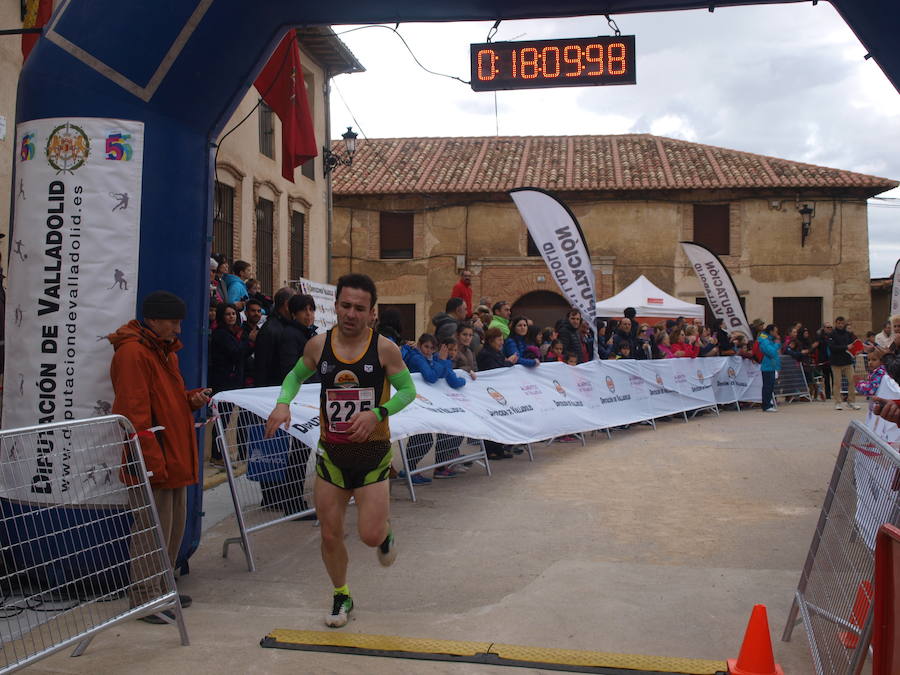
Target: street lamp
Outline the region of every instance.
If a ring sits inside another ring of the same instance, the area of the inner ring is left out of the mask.
[[[804,203],[802,207],[798,207],[798,211],[801,216],[801,247],[805,246],[805,241],[810,233],[811,227],[811,221],[815,214],[815,205],[810,206],[808,203]]]
[[[326,176],[339,165],[351,166],[356,149],[356,140],[358,136],[348,125],[346,132],[342,136],[344,143],[344,154],[332,152],[329,147],[323,147],[323,169]]]

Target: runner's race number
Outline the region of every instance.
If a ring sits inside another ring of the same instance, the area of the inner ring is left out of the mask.
[[[375,393],[374,388],[357,388],[353,389],[330,389],[326,391],[326,402],[329,431],[336,433],[348,433],[350,426],[350,421],[356,413],[374,409],[375,405]]]

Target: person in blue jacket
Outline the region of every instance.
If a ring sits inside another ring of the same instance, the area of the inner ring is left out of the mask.
[[[503,355],[508,358],[514,354],[518,355],[517,363],[526,367],[534,367],[539,364],[539,360],[533,357],[530,350],[526,348],[530,346],[526,340],[529,328],[527,319],[523,316],[517,316],[510,323],[510,335],[505,341],[503,347]]]
[[[774,389],[776,374],[781,365],[778,328],[773,324],[769,324],[757,337],[758,343],[763,355],[763,359],[761,363],[762,379],[762,412],[778,412],[774,406]]]
[[[233,264],[232,269],[233,273],[224,275],[223,280],[227,293],[227,302],[235,305],[239,311],[243,311],[245,302],[249,299],[249,295],[246,282],[250,277],[251,268],[250,263],[242,260],[238,260]]]
[[[447,358],[447,345],[438,346],[437,340],[433,335],[426,333],[420,336],[416,346],[402,345],[401,354],[411,374],[419,372],[427,383],[432,384],[443,378],[451,388],[457,389],[465,386],[465,380],[454,372],[452,364]],[[435,439],[433,434],[418,434],[409,438],[407,445],[407,456],[410,469],[415,469],[420,460],[426,455]],[[439,463],[458,456],[462,437],[437,434],[435,462]],[[448,466],[435,469],[434,478],[453,478],[459,474]],[[426,484],[432,481],[420,473],[412,476],[413,484]]]

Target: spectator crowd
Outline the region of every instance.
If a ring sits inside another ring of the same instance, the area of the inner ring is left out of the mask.
[[[389,308],[381,312],[374,329],[398,344],[410,372],[419,372],[428,383],[444,378],[453,389],[465,386],[466,380],[456,373],[463,370],[473,380],[479,372],[518,365],[533,369],[548,361],[575,365],[597,359],[660,359],[735,356],[759,362],[763,375],[762,410],[774,412],[773,388],[784,355],[798,361],[810,386],[821,386],[826,399],[834,399],[836,409],[857,408],[856,393],[870,396],[900,348],[900,316],[890,318],[878,334],[867,333],[864,340],[857,337],[843,316],[818,327],[796,324],[778,327],[758,319],[751,324],[752,339],[739,332],[729,332],[720,318],[705,326],[678,317],[656,323],[639,321],[633,308],[626,309],[622,318],[597,318],[593,325],[572,307],[551,326],[538,326],[526,315],[512,315],[509,301],[483,298],[473,307],[470,271],[464,270],[440,313],[431,318],[432,329],[407,343],[399,312]],[[314,298],[283,287],[271,299],[262,293],[248,263],[238,260],[231,265],[217,256],[210,261],[210,321],[209,384],[213,391],[256,386],[277,386],[302,354],[307,341],[316,334]],[[441,460],[458,455],[461,438],[437,436],[435,447]],[[410,439],[410,458],[413,468],[436,440],[427,435]],[[872,376],[863,381],[854,371],[856,354],[864,353]],[[499,460],[513,455],[509,447],[488,443],[488,456]],[[455,469],[438,470],[435,477],[453,477]],[[850,382],[844,402],[840,381]],[[431,482],[417,474],[416,482]]]

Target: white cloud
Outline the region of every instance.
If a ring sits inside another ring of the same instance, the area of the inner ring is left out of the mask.
[[[367,28],[341,36],[369,72],[337,78],[336,83],[365,134],[372,137],[482,135],[550,135],[646,132],[893,178],[900,179],[900,157],[892,150],[900,147],[900,96],[872,60],[864,60],[865,49],[830,5],[800,3],[645,14],[614,16],[623,33],[637,35],[637,86],[602,87],[500,92],[494,93],[476,93],[459,82],[427,74],[416,65],[397,37],[384,28]],[[420,61],[430,69],[468,79],[469,43],[484,41],[492,22],[403,25],[399,29]],[[604,17],[580,17],[565,19],[502,22],[494,40],[576,37],[611,34]],[[888,276],[900,252],[900,208],[870,207],[870,263],[873,276]],[[354,122],[335,95],[332,108],[333,128],[338,129]]]

